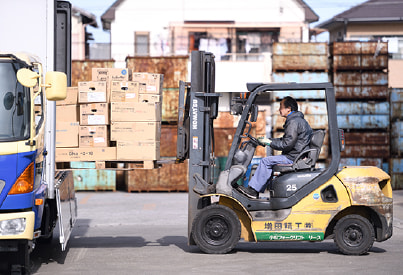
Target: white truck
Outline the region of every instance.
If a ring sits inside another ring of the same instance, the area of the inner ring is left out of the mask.
[[[75,222],[77,213],[73,179],[69,172],[55,172],[55,126],[56,120],[55,101],[66,97],[66,88],[70,81],[71,61],[71,6],[70,2],[51,0],[19,0],[6,2],[0,9],[0,124],[0,253],[12,254],[8,263],[10,271],[21,273],[29,273],[30,252],[34,249],[36,241],[40,239],[51,240],[58,221],[60,241],[63,250],[64,250]]]

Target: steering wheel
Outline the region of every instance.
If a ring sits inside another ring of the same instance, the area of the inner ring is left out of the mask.
[[[244,138],[249,138],[251,142],[258,146],[258,145],[262,146],[266,146],[266,144],[261,142],[260,141],[260,140],[256,138],[251,135],[250,134],[251,128],[252,130],[252,125],[249,121],[245,121],[246,125],[247,123],[249,127],[247,131],[243,133],[244,134],[239,137]]]

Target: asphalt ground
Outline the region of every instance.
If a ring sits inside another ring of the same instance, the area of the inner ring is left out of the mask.
[[[210,255],[202,253],[197,247],[187,245],[187,193],[137,193],[115,192],[80,192],[76,194],[78,201],[78,218],[66,251],[62,252],[56,234],[51,244],[39,244],[31,255],[31,270],[33,274],[211,274],[215,273],[252,274],[340,274],[348,272],[354,274],[403,274],[403,191],[394,191],[394,233],[391,239],[381,243],[376,242],[368,254],[361,256],[346,256],[340,254],[332,240],[328,240],[318,243],[305,242],[257,243],[240,242],[232,253],[224,255]]]

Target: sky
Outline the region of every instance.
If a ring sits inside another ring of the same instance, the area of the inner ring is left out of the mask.
[[[367,0],[304,0],[319,17],[319,21],[312,24],[311,23],[311,27],[314,27],[320,23],[332,18],[334,16],[366,1]],[[95,40],[92,42],[99,43],[108,43],[110,38],[108,32],[102,30],[101,15],[117,0],[69,0],[72,5],[76,6],[89,12],[95,15],[97,19],[98,24],[98,28],[89,27],[88,31],[92,33]],[[317,37],[318,41],[322,42],[326,42],[328,39],[328,34],[324,33]],[[141,0],[128,0],[131,1],[143,1]],[[170,1],[168,0],[158,0],[161,1]]]

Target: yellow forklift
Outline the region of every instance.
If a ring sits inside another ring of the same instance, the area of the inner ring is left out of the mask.
[[[246,99],[240,98],[234,99],[230,113],[241,116],[224,169],[221,171],[217,182],[213,181],[212,173],[214,166],[214,135],[213,122],[218,114],[218,103],[220,94],[215,93],[215,65],[213,53],[194,51],[191,56],[191,83],[180,82],[177,155],[177,162],[189,160],[188,238],[189,245],[196,245],[205,253],[220,254],[227,253],[234,249],[240,239],[250,242],[273,241],[306,241],[315,242],[333,238],[341,253],[351,255],[359,255],[367,253],[375,241],[382,242],[392,237],[393,208],[392,191],[389,175],[376,167],[347,167],[339,168],[340,154],[344,147],[344,132],[338,128],[335,95],[331,83],[295,83],[279,84],[247,83],[248,94]],[[323,142],[325,130],[316,130],[311,138],[310,149],[302,153],[291,165],[274,167],[273,179],[266,192],[258,199],[249,198],[238,190],[238,180],[244,177],[254,155],[257,146],[265,146],[257,138],[251,135],[251,124],[257,120],[258,106],[270,101],[272,92],[285,91],[285,97],[288,91],[305,91],[307,90],[322,90],[326,101],[328,119],[329,159],[325,168],[317,168],[316,164]]]

